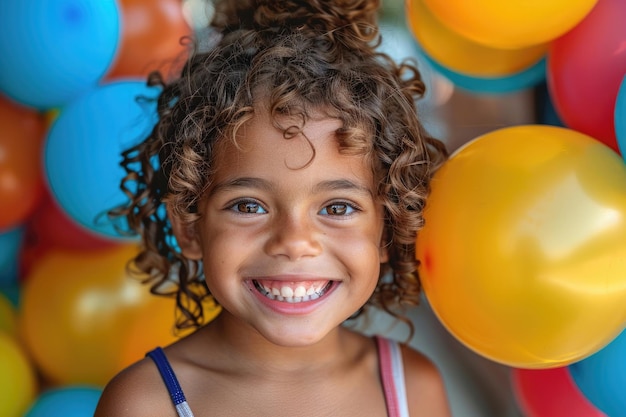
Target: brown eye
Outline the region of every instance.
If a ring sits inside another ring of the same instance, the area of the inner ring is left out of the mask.
[[[246,213],[256,213],[258,210],[258,205],[251,203],[239,203],[237,207],[239,211]]]
[[[231,209],[237,212],[249,214],[262,214],[266,212],[258,203],[251,201],[242,201],[234,204]]]
[[[329,212],[334,215],[342,215],[346,213],[347,211],[347,206],[338,204],[334,204],[336,205],[332,205],[328,208],[330,209]]]
[[[336,204],[331,204],[323,208],[320,213],[325,215],[336,216],[342,216],[353,213],[355,210],[351,205],[344,203],[334,203]]]

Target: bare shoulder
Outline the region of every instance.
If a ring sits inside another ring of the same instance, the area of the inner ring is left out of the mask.
[[[439,370],[431,360],[421,353],[408,346],[402,346],[402,353],[408,402],[411,416],[417,416],[422,415],[432,417],[451,417],[451,413],[447,397],[444,381]]]
[[[125,369],[114,377],[105,387],[99,401],[94,417],[120,417],[131,416],[136,417],[177,416],[166,388],[156,367],[151,359],[146,358]]]

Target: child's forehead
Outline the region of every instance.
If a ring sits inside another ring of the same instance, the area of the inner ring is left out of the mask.
[[[256,100],[254,105],[238,123],[233,123],[228,133],[217,140],[212,152],[212,161],[213,169],[224,164],[225,159],[234,163],[233,156],[250,152],[256,148],[265,148],[269,155],[264,157],[269,160],[274,153],[286,153],[289,157],[277,162],[296,169],[307,166],[320,154],[320,146],[324,145],[324,152],[331,151],[336,154],[357,156],[361,158],[366,158],[369,166],[373,166],[372,153],[374,138],[369,129],[361,127],[347,126],[346,120],[335,110],[327,106],[287,106],[283,108],[273,107],[268,100]]]
[[[266,137],[275,146],[284,145],[288,147],[293,143],[305,141],[311,144],[323,139],[337,142],[337,132],[344,128],[344,123],[340,118],[332,116],[320,109],[300,113],[296,112],[272,112],[265,107],[255,107],[248,120],[243,123],[237,132],[235,138],[238,144],[245,147],[247,141]]]
[[[259,108],[238,128],[231,140],[225,137],[215,149],[214,160],[214,167],[221,165],[226,161],[233,163],[249,158],[251,154],[265,161],[273,161],[294,169],[304,168],[319,158],[332,159],[339,155],[339,160],[350,155],[360,158],[364,157],[367,152],[345,152],[341,139],[344,123],[339,117],[332,117],[323,111],[315,111],[305,115],[283,114],[271,114],[267,108]]]
[[[283,135],[286,139],[303,134],[307,137],[312,130],[317,130],[323,124],[325,129],[335,133],[345,128],[346,123],[333,109],[328,106],[318,106],[304,105],[299,102],[288,104],[282,107],[273,107],[266,101],[257,101],[254,105],[246,118],[245,122],[233,125],[235,129],[233,137],[237,141],[252,133],[257,130],[262,126],[266,132],[273,129]]]

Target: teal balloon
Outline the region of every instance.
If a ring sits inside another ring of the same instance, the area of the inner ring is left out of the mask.
[[[51,389],[42,393],[34,402],[26,413],[24,417],[93,417],[97,404],[102,393],[101,389],[93,387],[73,386],[64,387]]]
[[[0,284],[0,294],[7,298],[16,309],[19,309],[21,304],[21,291],[22,289],[20,283],[16,280],[15,282],[7,284]]]
[[[28,106],[40,109],[56,108],[64,105],[98,83],[113,62],[120,41],[121,19],[120,9],[116,0],[2,0],[0,4],[0,27],[2,31],[0,38],[0,90],[14,100]]]
[[[143,81],[119,81],[99,86],[64,108],[60,113],[49,130],[44,147],[44,171],[52,196],[68,216],[79,224],[106,238],[135,239],[126,235],[127,226],[124,222],[114,223],[106,216],[107,211],[121,204],[127,203],[128,199],[120,189],[120,184],[126,173],[120,165],[122,151],[144,139],[153,128],[157,120],[156,107],[156,98],[160,92],[160,88],[146,86]]]
[[[10,285],[17,282],[19,265],[18,264],[20,249],[24,236],[24,231],[23,227],[17,227],[9,230],[0,231],[0,286]]]
[[[623,158],[626,160],[626,75],[619,86],[614,113],[614,119],[616,136],[619,150]]]
[[[516,92],[535,87],[546,79],[546,60],[545,57],[533,65],[519,72],[509,75],[501,77],[477,77],[457,72],[446,67],[436,61],[420,48],[420,54],[426,62],[433,70],[449,80],[457,87],[476,94],[503,94]]]
[[[604,348],[580,362],[569,365],[568,369],[576,384],[585,397],[600,410],[611,417],[626,417],[626,396],[624,390],[626,386],[626,331],[622,331],[620,335]]]

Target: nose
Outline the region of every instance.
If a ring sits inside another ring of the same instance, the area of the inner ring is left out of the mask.
[[[277,217],[271,226],[270,237],[266,242],[265,249],[267,254],[274,257],[281,256],[286,257],[290,260],[298,260],[307,257],[314,257],[319,255],[322,251],[322,246],[319,240],[320,232],[315,226],[314,221],[308,215],[304,214],[298,215],[291,214]]]

